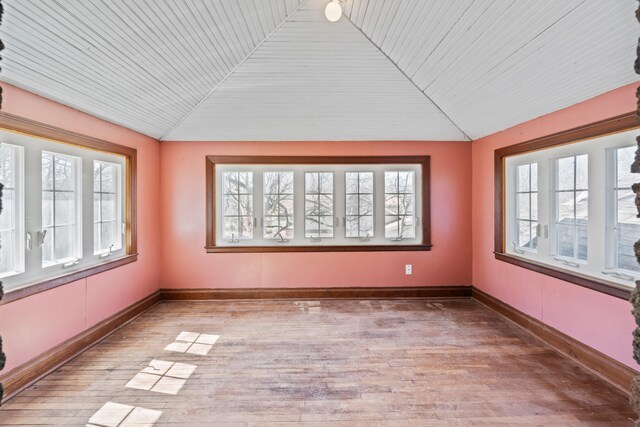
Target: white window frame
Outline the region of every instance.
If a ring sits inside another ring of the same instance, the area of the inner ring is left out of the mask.
[[[323,238],[333,238],[335,234],[336,221],[335,212],[335,173],[331,171],[312,171],[314,172],[304,171],[304,182],[305,186],[304,193],[305,197],[304,202],[304,231],[305,237],[317,241]],[[308,204],[310,199],[315,198],[318,206],[321,204],[321,200],[323,196],[331,196],[331,204],[330,215],[308,215]],[[331,193],[322,192],[320,176],[324,174],[331,174]],[[315,192],[307,192],[307,178],[313,175],[317,175],[317,184],[318,190]],[[331,234],[328,236],[321,235],[321,224],[322,218],[331,218],[330,223]],[[310,229],[307,225],[311,218],[318,221],[318,224],[317,228]]]
[[[83,243],[82,212],[83,208],[82,197],[82,161],[80,157],[64,154],[51,150],[42,150],[41,155],[43,159],[45,155],[50,155],[52,160],[52,189],[47,189],[41,188],[41,201],[44,201],[44,193],[51,193],[52,206],[51,221],[51,226],[45,227],[43,223],[41,227],[42,255],[42,264],[43,268],[47,268],[60,264],[71,266],[83,257]],[[63,224],[56,223],[56,195],[59,193],[72,193],[73,211],[74,218],[73,223]],[[72,180],[73,189],[69,190],[56,189],[56,185],[55,164],[57,159],[65,159],[71,164]],[[58,259],[55,258],[57,234],[57,229],[63,227],[71,227],[73,236],[71,250],[71,256]],[[44,250],[45,246],[48,242],[52,243],[51,249],[53,254],[52,261],[45,261]]]
[[[260,247],[313,247],[360,246],[421,245],[423,238],[421,218],[422,214],[422,163],[394,164],[373,163],[335,164],[246,164],[245,163],[216,163],[214,171],[215,177],[212,203],[215,207],[215,247],[223,251],[227,248]],[[224,215],[222,198],[223,190],[223,173],[230,171],[252,171],[254,175],[254,238],[236,241],[224,238],[223,221]],[[415,237],[398,240],[387,239],[384,235],[384,171],[414,171],[415,211],[414,215]],[[269,239],[264,237],[263,205],[263,175],[265,171],[274,172],[283,172],[292,171],[294,175],[294,237],[289,239]],[[334,172],[334,236],[318,238],[305,236],[305,172]],[[345,172],[374,172],[374,235],[367,239],[346,237],[346,203]],[[429,250],[429,244],[415,250]]]
[[[23,205],[20,219],[24,225],[20,231],[19,239],[24,260],[24,267],[22,271],[3,278],[4,288],[8,293],[56,278],[61,283],[67,283],[61,278],[128,256],[125,241],[128,230],[123,224],[120,228],[121,234],[120,249],[107,253],[94,254],[93,217],[93,164],[95,160],[119,165],[121,171],[126,171],[127,156],[59,142],[53,140],[0,129],[0,142],[20,147],[22,151],[24,180],[22,181],[24,190]],[[43,151],[74,158],[76,165],[76,195],[78,202],[76,216],[77,237],[76,250],[72,258],[50,263],[43,264],[43,240],[52,236],[43,236],[42,211],[42,155]],[[123,176],[118,185],[121,202],[118,211],[121,224],[126,217],[126,207],[123,201],[127,184]]]
[[[547,265],[555,269],[614,283],[630,288],[640,277],[639,273],[615,268],[612,262],[611,221],[615,219],[615,205],[612,193],[615,171],[612,150],[632,146],[637,131],[633,130],[600,137],[506,157],[504,161],[505,226],[505,253],[517,257],[527,259],[539,264]],[[582,154],[588,154],[588,188],[589,194],[587,231],[588,235],[588,252],[586,262],[557,256],[555,237],[555,215],[556,163],[559,158]],[[517,208],[515,199],[516,169],[519,164],[538,162],[538,217],[539,231],[537,252],[531,251],[524,251],[513,244],[515,237],[515,213]]]
[[[533,194],[536,194],[536,204],[539,198],[539,188],[536,184],[536,191],[532,190],[532,166],[536,164],[536,183],[538,178],[538,171],[539,165],[537,161],[531,162],[521,162],[514,165],[514,171],[513,175],[515,180],[514,189],[514,210],[513,227],[512,232],[514,237],[511,245],[516,253],[524,253],[519,251],[537,253],[537,243],[535,248],[520,245],[519,222],[528,222],[530,227],[531,237],[531,242],[534,238],[533,233],[535,232],[535,238],[539,237],[540,232],[539,217],[539,213],[534,220],[532,216],[533,209],[532,204]],[[518,196],[522,194],[527,194],[529,199],[529,220],[525,219],[519,218]],[[529,174],[528,191],[520,191],[520,181],[519,168],[526,165],[529,169]],[[536,227],[531,227],[534,222]]]
[[[240,200],[242,196],[248,197],[251,201],[252,212],[251,221],[253,224],[255,209],[255,201],[254,197],[255,185],[254,173],[250,171],[227,171],[222,174],[222,222],[223,226],[222,230],[224,239],[229,239],[230,241],[249,240],[253,239],[254,235],[254,226],[251,227],[251,236],[237,235],[238,236],[233,235],[230,237],[226,234],[224,225],[227,218],[233,218],[237,219],[239,224],[241,219],[249,217],[248,215],[240,215]],[[238,191],[234,193],[227,193],[225,187],[225,176],[229,174],[234,174],[238,175],[245,172],[250,177],[252,192],[250,193],[244,193],[240,191],[240,185],[238,185]],[[237,196],[238,202],[238,209],[236,210],[237,214],[233,215],[228,214],[228,195],[233,195]]]
[[[345,171],[345,211],[344,215],[345,237],[349,239],[359,239],[364,242],[376,237],[376,229],[375,225],[376,221],[376,187],[376,172],[368,169],[363,171]],[[373,211],[370,215],[361,213],[361,207],[360,200],[362,196],[367,196],[371,194],[372,200]],[[372,174],[372,186],[373,188],[371,193],[361,191],[361,179],[360,174]],[[348,174],[357,174],[358,183],[356,192],[347,192],[346,183]],[[349,215],[346,209],[348,196],[357,197],[358,203],[357,213],[354,215]],[[360,222],[363,217],[371,217],[373,225],[373,230],[364,234],[360,226]],[[356,235],[349,235],[346,230],[350,217],[358,221],[358,231]]]
[[[14,205],[12,222],[13,226],[12,234],[13,244],[13,269],[5,272],[0,272],[0,279],[2,279],[24,273],[25,265],[25,242],[23,238],[25,226],[24,201],[24,151],[23,147],[0,141],[0,148],[6,148],[13,151],[13,164],[12,168],[14,172],[13,178],[14,186],[12,187],[5,186],[3,192],[4,196],[9,190],[13,192]],[[9,215],[5,205],[2,215]],[[6,245],[6,242],[0,241],[0,245]]]
[[[100,217],[99,221],[95,221],[95,199],[93,200],[94,214],[93,226],[94,228],[94,255],[101,256],[108,256],[115,251],[116,252],[123,248],[123,216],[123,208],[122,203],[123,195],[122,190],[123,186],[122,173],[122,165],[117,163],[109,162],[101,160],[93,160],[94,168],[96,164],[109,166],[114,168],[115,173],[113,178],[114,182],[113,187],[115,191],[109,192],[102,191],[102,171],[100,174],[100,191],[96,193],[95,188],[95,180],[93,183],[94,186],[93,195],[100,194],[101,198],[99,203]],[[108,249],[96,250],[95,233],[95,228],[98,227],[98,236],[101,236],[101,232],[102,224],[114,221],[116,234],[120,235],[120,239]],[[114,194],[116,210],[115,219],[112,221],[104,221],[102,217],[102,194]]]

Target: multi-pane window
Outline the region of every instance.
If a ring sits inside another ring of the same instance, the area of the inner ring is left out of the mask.
[[[415,238],[415,210],[414,171],[392,171],[390,172],[385,172],[385,238],[401,240],[405,238]]]
[[[265,172],[263,175],[263,198],[264,238],[269,239],[276,239],[284,242],[294,237],[294,174],[291,170],[284,172]]]
[[[253,199],[253,172],[225,172],[223,175],[223,201],[224,205],[223,210],[223,230],[224,238],[232,242],[242,239],[253,239],[254,220]]]
[[[374,172],[345,172],[346,190],[346,214],[345,218],[346,224],[346,237],[370,238],[374,236]]]
[[[82,233],[80,209],[79,179],[81,175],[79,158],[67,155],[42,151],[42,237],[43,243],[42,260],[43,266],[59,263],[82,257]]]
[[[94,179],[93,183],[94,211],[94,254],[110,253],[122,247],[122,240],[120,212],[120,184],[121,178],[120,165],[99,161],[94,161]]]
[[[587,261],[588,251],[588,206],[589,202],[588,179],[588,154],[583,154],[559,158],[556,163],[555,220],[556,252],[558,256],[583,261]]]
[[[632,287],[635,280],[640,279],[640,273],[633,247],[640,234],[640,220],[631,186],[640,179],[630,172],[637,146],[630,146],[638,131],[627,131],[504,157],[504,227],[505,235],[501,241],[505,253],[563,271]]]
[[[0,182],[4,185],[2,201],[3,209],[0,215],[0,278],[20,273],[24,267],[21,239],[21,232],[23,217],[21,213],[21,202],[23,195],[23,189],[21,184],[22,176],[22,151],[20,147],[4,143],[0,145]]]
[[[517,180],[515,202],[517,207],[515,212],[516,216],[515,224],[516,244],[519,248],[532,250],[536,250],[537,246],[538,212],[538,170],[537,163],[528,163],[517,166],[516,178]]]
[[[638,175],[632,174],[630,171],[631,164],[633,164],[636,147],[632,146],[630,147],[620,148],[615,150],[615,179],[614,192],[615,196],[614,249],[614,263],[616,268],[635,271],[640,271],[640,267],[634,254],[633,245],[640,235],[640,219],[637,217],[638,211],[635,205],[635,194],[631,191],[631,187],[638,179]]]
[[[305,238],[331,238],[334,234],[334,195],[333,180],[334,176],[333,172],[305,172]]]

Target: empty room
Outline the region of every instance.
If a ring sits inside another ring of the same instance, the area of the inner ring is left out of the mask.
[[[0,0],[0,426],[367,426],[640,426],[640,2],[625,0]]]

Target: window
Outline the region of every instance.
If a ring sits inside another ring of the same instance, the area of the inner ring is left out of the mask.
[[[278,239],[282,242],[293,238],[294,228],[294,197],[293,199],[294,187],[293,172],[265,172],[264,175],[264,237],[267,239]]]
[[[425,156],[389,157],[239,157],[209,156],[207,160],[207,252],[246,252],[430,250],[430,240],[428,196],[429,158]]]
[[[635,256],[633,246],[635,242],[640,236],[640,220],[637,216],[638,212],[635,205],[635,195],[631,190],[631,186],[636,182],[640,181],[640,176],[629,171],[634,160],[636,146],[617,148],[614,155],[615,167],[615,183],[613,192],[615,199],[615,211],[612,216],[614,219],[611,234],[614,242],[612,250],[614,268],[630,271],[639,272],[640,268]]]
[[[385,172],[385,236],[392,239],[401,240],[404,238],[411,238],[415,237],[414,217],[414,172],[394,172]]]
[[[42,241],[43,245],[42,258],[42,266],[48,266],[58,263],[65,263],[75,259],[82,258],[82,226],[81,203],[79,191],[81,171],[79,158],[56,153],[43,151],[41,171],[42,175]]]
[[[94,254],[107,254],[122,248],[121,217],[121,169],[120,165],[101,161],[94,161],[94,179],[93,183],[94,187],[93,195],[94,201]]]
[[[253,173],[249,172],[226,172],[223,174],[224,200],[224,238],[233,242],[239,239],[253,239],[253,233],[254,218],[253,207]]]
[[[538,196],[537,186],[538,178],[538,170],[537,163],[528,163],[517,166],[516,178],[517,180],[515,202],[517,206],[515,213],[516,217],[514,222],[516,239],[514,245],[521,249],[525,249],[535,251],[537,247],[537,234],[538,226],[537,222]]]
[[[334,237],[334,199],[333,176],[333,172],[305,172],[305,237],[317,239]]]
[[[496,214],[504,227],[496,227],[496,255],[498,259],[613,295],[627,298],[635,280],[640,279],[640,270],[632,247],[640,235],[640,222],[631,185],[640,180],[640,176],[629,173],[638,146],[633,144],[637,131],[628,129],[636,126],[634,118],[629,117],[627,130],[598,136],[586,134],[592,127],[576,130],[574,134],[586,139],[571,143],[572,131],[497,150],[496,157],[496,171],[502,171],[502,180],[496,182],[496,192],[504,197],[497,199]],[[612,121],[611,126],[620,126],[618,118]]]
[[[345,174],[346,186],[346,236],[350,238],[358,238],[367,239],[375,236],[374,227],[374,172],[348,172]]]
[[[4,300],[11,301],[83,278],[136,260],[135,209],[135,182],[136,150],[104,141],[57,129],[0,112],[3,124],[0,134],[0,180],[5,186],[3,197],[4,210],[0,217],[0,230],[2,242],[0,253],[0,273],[6,293]],[[68,138],[71,143],[57,142]]]
[[[3,143],[0,146],[0,181],[4,186],[2,200],[3,209],[0,215],[0,278],[17,274],[24,271],[24,251],[22,241],[24,224],[23,205],[23,162],[22,147]]]
[[[558,256],[587,262],[588,244],[588,198],[589,194],[588,187],[588,155],[571,156],[558,159],[556,163],[555,218],[556,253]]]

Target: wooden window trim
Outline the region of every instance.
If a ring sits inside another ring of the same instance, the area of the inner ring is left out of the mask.
[[[108,153],[121,155],[126,158],[125,175],[126,175],[125,194],[126,250],[126,255],[119,258],[68,273],[57,277],[26,285],[17,289],[6,291],[0,305],[38,293],[130,263],[137,260],[137,153],[136,149],[63,129],[12,114],[0,111],[0,129],[7,131],[47,140],[54,142]]]
[[[382,251],[431,251],[430,206],[430,156],[355,156],[349,157],[327,156],[207,156],[205,161],[206,191],[206,243],[205,248],[208,253],[256,253],[279,252],[359,252]],[[311,165],[330,164],[420,164],[422,169],[422,240],[420,244],[402,245],[366,245],[280,246],[236,246],[232,247],[216,245],[216,203],[215,190],[216,164],[245,164],[249,165],[290,164]]]
[[[574,272],[535,262],[506,252],[506,239],[505,168],[505,159],[511,156],[577,142],[631,130],[639,126],[636,111],[607,119],[528,141],[495,150],[494,161],[494,226],[495,230],[494,250],[495,258],[502,261],[606,294],[627,300],[630,296],[630,289],[616,283],[578,274]]]

